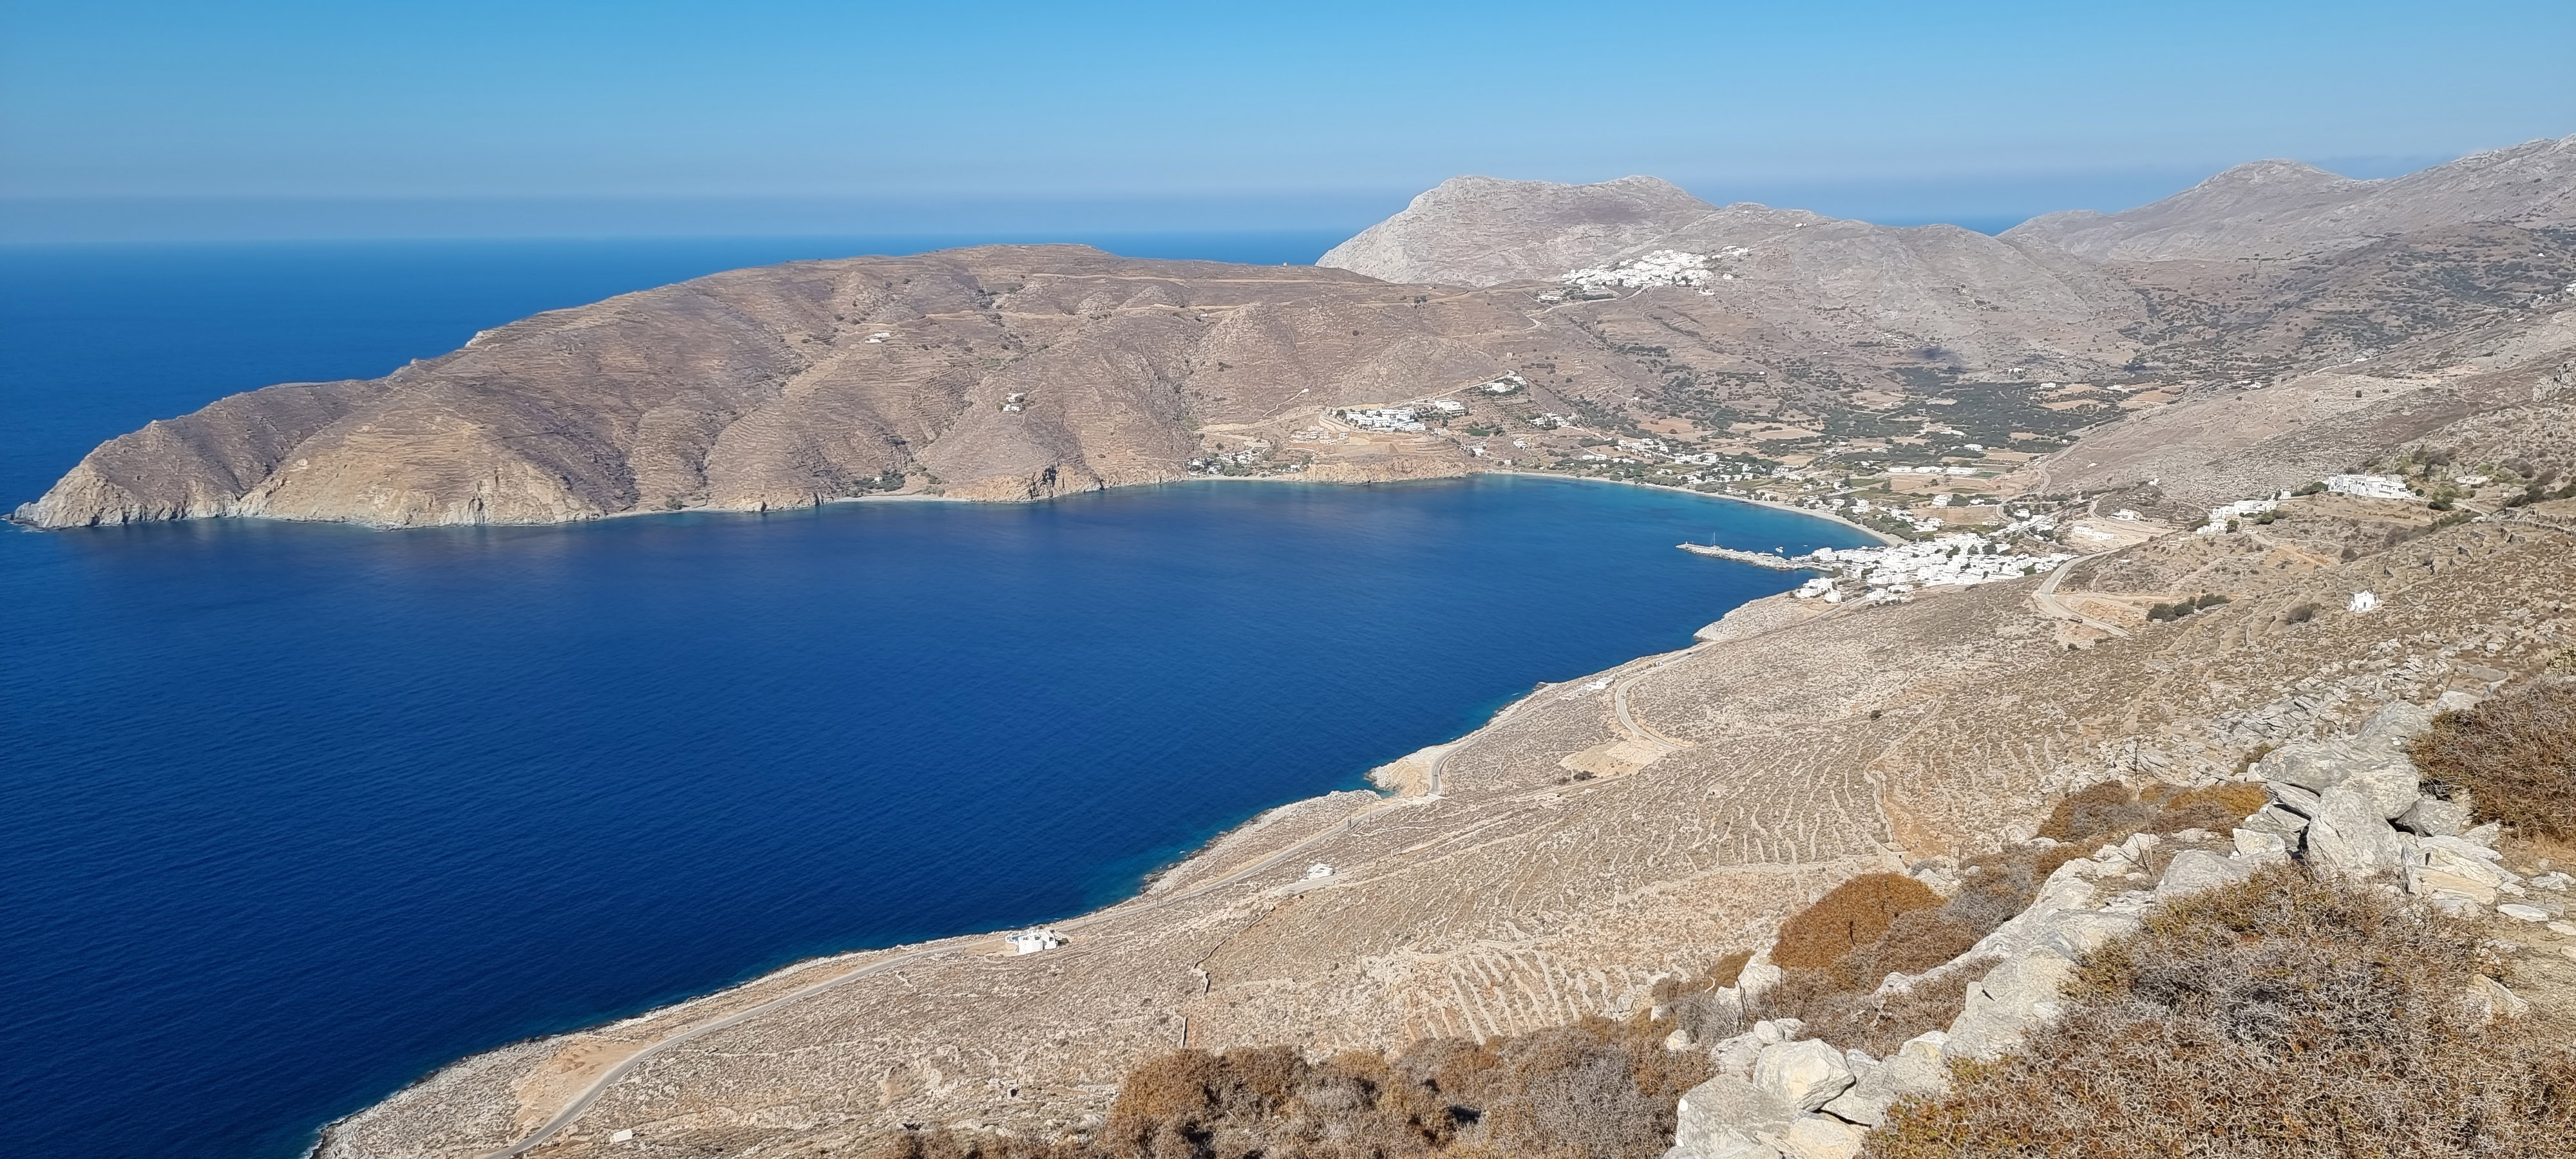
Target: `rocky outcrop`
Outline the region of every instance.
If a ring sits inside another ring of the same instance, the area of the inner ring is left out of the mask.
[[[2455,913],[2472,914],[2498,906],[2502,898],[2530,896],[2527,883],[2499,863],[2495,824],[2469,829],[2469,805],[2420,793],[2420,777],[2402,747],[2427,726],[2433,714],[2430,709],[2398,701],[2372,715],[2353,739],[2299,742],[2269,754],[2255,767],[2274,803],[2247,822],[2297,850],[2312,869],[2354,879],[2388,881]],[[2456,692],[2445,695],[2442,707],[2466,707],[2475,699]]]
[[[1936,1096],[1946,1089],[1952,1063],[1993,1061],[2020,1048],[2027,1035],[2059,1015],[2061,995],[2085,953],[2140,928],[2148,908],[2247,879],[2264,866],[2288,860],[2293,846],[2279,832],[2240,828],[2225,840],[2194,830],[2166,838],[2144,832],[2064,864],[2049,876],[2031,905],[1951,963],[1930,972],[1981,971],[1949,1028],[1912,1039],[1886,1061],[1800,1037],[1796,1020],[1767,1021],[1710,1049],[1718,1075],[1685,1096],[1671,1159],[1786,1159],[1857,1154],[1869,1129],[1885,1124],[1889,1108],[1907,1096]],[[2274,752],[2262,765],[2275,798],[2294,802],[2299,824],[2290,827],[2310,871],[2395,884],[2462,912],[2494,903],[2499,891],[2532,897],[2522,881],[2496,863],[2492,828],[2466,837],[2401,833],[2387,818],[2410,813],[2421,799],[2402,743],[2429,723],[2430,710],[2397,701],[2371,717],[2353,739],[2306,742]],[[2533,896],[2531,902],[2494,905],[2504,916],[2535,923],[2559,920],[2561,903]],[[2479,979],[2489,1009],[2511,1015],[2524,1001],[2490,979]],[[2562,891],[2571,880],[2563,879],[2530,884]]]

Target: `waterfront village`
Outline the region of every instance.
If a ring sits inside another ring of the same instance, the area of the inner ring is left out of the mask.
[[[2427,504],[2440,511],[2490,480],[2426,462],[2393,463],[2394,474],[2347,472],[2290,492],[2227,504],[2199,519],[2165,504],[2146,515],[2093,495],[2047,494],[2030,463],[2070,445],[2081,431],[2117,417],[2215,393],[2264,389],[2271,384],[2252,378],[2104,383],[2053,381],[2018,367],[1983,373],[1928,373],[1899,388],[1845,389],[1805,411],[1758,392],[1729,392],[1730,382],[1766,382],[1768,368],[1713,370],[1672,362],[1663,348],[1624,344],[1618,350],[1672,387],[1650,401],[1642,392],[1619,411],[1599,405],[1577,390],[1579,369],[1530,360],[1511,372],[1404,400],[1310,411],[1288,426],[1218,439],[1189,469],[1212,475],[1294,475],[1319,462],[1461,452],[1487,469],[1537,472],[1691,490],[1813,511],[1877,532],[1895,546],[1815,553],[1788,565],[1827,573],[1803,593],[1813,598],[1900,598],[1920,588],[1971,584],[2048,570],[2065,561],[2190,526],[2209,534],[2269,522],[2281,502],[2305,493]],[[1532,295],[1541,311],[1587,299],[1669,286],[1719,293],[1727,283],[1755,279],[1745,246],[1708,254],[1671,250],[1568,273]],[[2157,481],[2149,478],[2139,492],[2153,499]]]

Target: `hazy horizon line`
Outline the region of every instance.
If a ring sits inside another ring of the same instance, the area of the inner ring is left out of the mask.
[[[925,237],[1111,234],[1356,232],[1403,209],[1420,188],[1277,192],[1066,192],[1062,193],[754,194],[562,193],[512,194],[0,193],[0,243],[473,240],[771,237]],[[1947,223],[1991,233],[2040,214],[2070,209],[2121,210],[2167,198],[2228,167],[2224,165],[2071,172],[1866,178],[1673,180],[1713,204],[1749,202],[1895,226]],[[2450,158],[2374,158],[2320,166],[2353,176],[2389,176],[2441,163]]]

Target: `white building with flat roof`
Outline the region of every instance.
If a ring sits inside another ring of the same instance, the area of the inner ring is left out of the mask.
[[[2334,494],[2375,499],[2404,500],[2412,498],[2412,493],[2403,479],[2393,476],[2365,474],[2340,474],[2327,477],[2323,482],[2326,490]]]
[[[1014,947],[1017,954],[1026,955],[1057,948],[1067,943],[1067,938],[1051,930],[1025,930],[1006,935],[1005,940]]]

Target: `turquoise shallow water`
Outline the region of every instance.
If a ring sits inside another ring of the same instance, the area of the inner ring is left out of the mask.
[[[1520,691],[1686,643],[1692,629],[1792,578],[1673,551],[1683,538],[1793,549],[1858,541],[1837,525],[1669,492],[1545,479],[1487,479],[1370,487],[1193,483],[1013,506],[873,502],[767,516],[686,514],[569,527],[399,532],[234,521],[0,538],[0,990],[14,999],[0,1042],[6,1154],[287,1156],[323,1124],[464,1053],[627,1014],[813,954],[1062,917],[1122,896],[1153,869],[1268,805],[1359,783],[1366,768],[1466,730]],[[310,269],[260,300],[264,274],[197,255],[196,282],[229,286],[228,326],[192,332],[246,376],[373,372],[438,349],[433,304],[478,329],[470,283],[505,287],[492,312],[617,279],[496,251],[426,262],[337,252],[358,287],[411,280],[420,315],[391,300],[315,295]],[[136,285],[90,270],[91,291],[30,294],[25,264],[11,266],[7,402],[25,415],[5,463],[69,462],[44,432],[80,432],[213,384],[184,350],[116,348],[79,323],[26,324],[29,309],[123,323],[133,335],[187,329],[184,295],[137,306]],[[615,253],[622,270],[659,277],[670,255]]]

